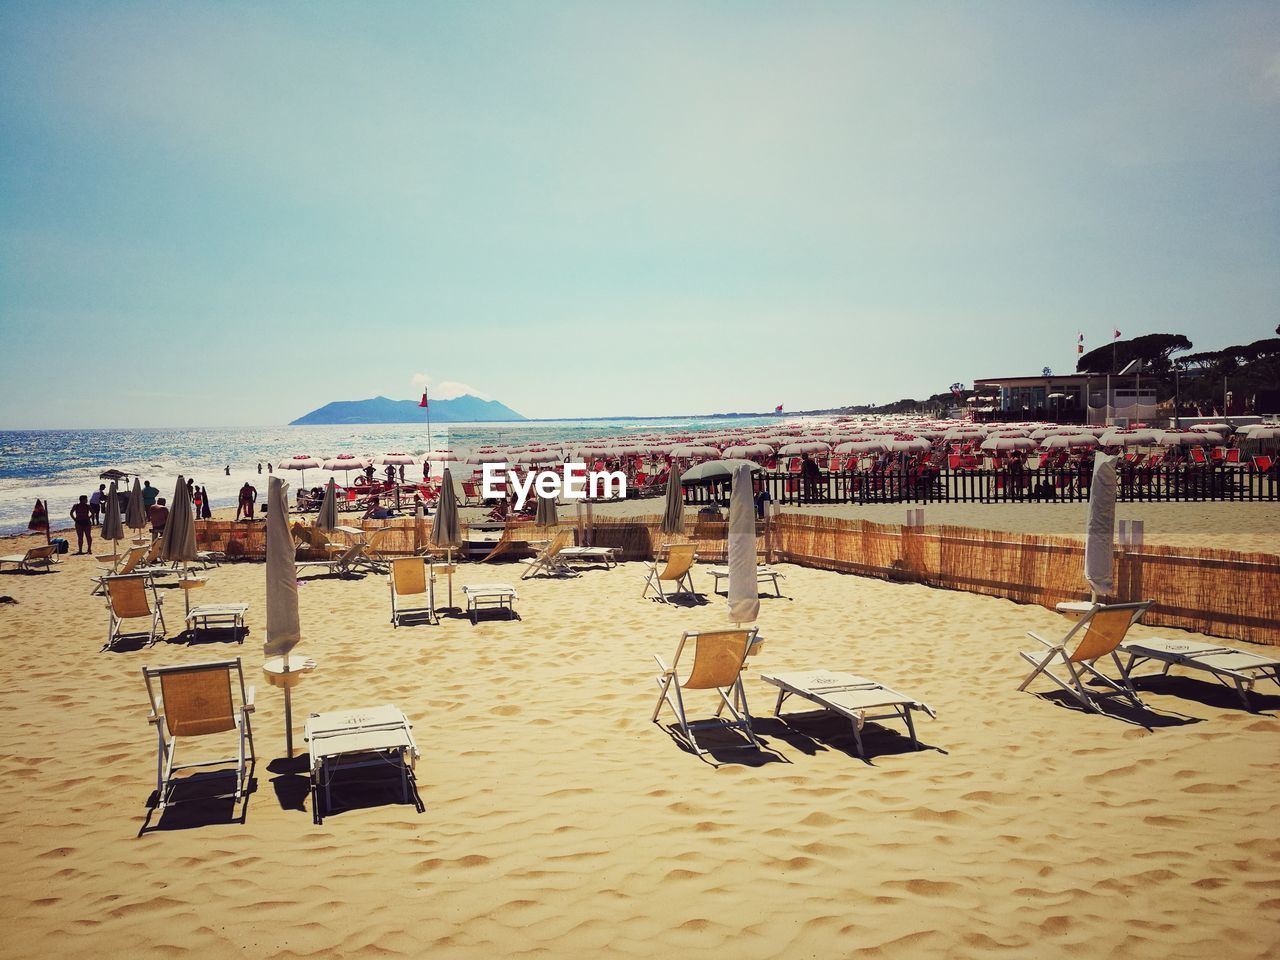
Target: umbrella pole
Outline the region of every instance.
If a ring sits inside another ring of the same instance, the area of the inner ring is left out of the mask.
[[[50,545],[51,539],[50,526],[51,526],[48,514],[48,505],[47,498],[44,502],[45,522],[44,527],[44,531],[46,535],[46,545]]]
[[[287,653],[284,658],[284,691],[286,746],[286,758],[291,760],[293,751],[291,694],[291,684],[288,676],[289,672],[289,657]]]

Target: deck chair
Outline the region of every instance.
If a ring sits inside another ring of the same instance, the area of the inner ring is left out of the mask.
[[[695,545],[691,543],[674,544],[669,547],[665,566],[660,568],[656,561],[646,563],[647,573],[642,598],[647,596],[651,588],[656,590],[658,600],[664,603],[669,602],[668,598],[682,592],[694,594],[694,587],[691,574],[692,564],[696,558]],[[669,595],[663,586],[664,582],[673,582],[675,586]],[[681,590],[682,583],[686,589]]]
[[[1046,646],[1046,651],[1020,652],[1020,656],[1035,667],[1017,689],[1024,690],[1041,672],[1087,708],[1101,713],[1097,700],[1118,697],[1126,698],[1138,707],[1143,707],[1116,652],[1132,625],[1137,623],[1155,601],[1148,601],[1107,605],[1095,603],[1075,622],[1060,641],[1055,643],[1031,631],[1027,635]],[[1093,666],[1095,660],[1110,656],[1120,673],[1119,683],[1104,675]],[[1053,673],[1048,667],[1059,662],[1065,667],[1068,675],[1065,679]],[[1087,679],[1102,685],[1102,690],[1090,689],[1085,686]]]
[[[299,560],[295,562],[295,568],[298,573],[308,567],[319,567],[327,571],[324,575],[346,576],[368,559],[365,553],[366,544],[362,542],[356,542],[349,546],[339,555],[327,560]]]
[[[152,643],[164,636],[167,629],[163,618],[162,605],[163,599],[156,594],[151,578],[144,574],[103,577],[103,585],[106,595],[109,615],[108,638],[103,650],[111,649],[121,635],[121,628],[124,620],[145,619],[150,621],[148,640]]]
[[[101,595],[104,590],[104,578],[111,576],[125,576],[133,573],[149,550],[149,546],[145,545],[131,548],[117,558],[107,555],[102,555],[94,558],[100,561],[107,562],[116,559],[115,565],[102,568],[100,573],[92,578],[94,585],[91,595]]]
[[[158,742],[157,773],[157,806],[161,810],[174,801],[172,795],[178,771],[235,763],[236,783],[234,793],[219,796],[233,796],[236,801],[246,795],[249,785],[248,768],[255,758],[249,715],[254,712],[254,687],[246,687],[240,658],[232,660],[182,666],[142,668],[151,705],[148,721],[156,726]],[[233,731],[239,735],[236,756],[177,765],[175,761],[177,741]],[[239,686],[240,706],[235,705],[233,695],[233,675]],[[212,799],[204,794],[199,799]]]
[[[411,614],[426,612],[427,622],[431,623],[434,617],[432,582],[434,576],[429,571],[427,560],[420,556],[392,558],[388,579],[391,598],[391,623],[398,628],[400,619]],[[420,598],[420,602],[415,605],[406,605],[404,600],[411,597]]]
[[[7,563],[16,565],[19,570],[30,572],[39,567],[43,567],[47,573],[57,560],[56,549],[55,545],[44,545],[26,549],[25,554],[4,556],[0,557],[0,567]]]
[[[573,537],[573,530],[562,530],[534,557],[521,560],[527,566],[520,579],[527,579],[537,575],[554,576],[573,576],[577,575],[560,556],[562,550],[569,546]]]
[[[653,655],[662,672],[656,677],[660,692],[651,721],[658,723],[664,703],[675,713],[679,728],[689,746],[700,756],[706,752],[695,738],[694,727],[713,726],[720,729],[743,729],[746,733],[750,743],[737,746],[762,746],[754,732],[742,682],[742,672],[757,640],[757,628],[744,630],[726,630],[697,633],[685,632],[680,639],[670,667],[659,656]],[[714,716],[711,720],[690,722],[684,705],[684,690],[715,690],[721,699]],[[682,682],[678,673],[681,657],[687,647],[693,647],[693,667]],[[721,717],[727,709],[729,718]]]

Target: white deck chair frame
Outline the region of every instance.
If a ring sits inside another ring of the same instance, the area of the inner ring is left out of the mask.
[[[1048,648],[1042,653],[1020,652],[1020,656],[1035,668],[1017,688],[1024,691],[1032,681],[1042,673],[1087,709],[1102,712],[1097,701],[1121,697],[1140,708],[1144,706],[1126,675],[1117,651],[1124,637],[1105,655],[1110,657],[1120,674],[1119,682],[1103,674],[1093,665],[1099,657],[1088,659],[1074,659],[1074,653],[1088,637],[1088,627],[1099,613],[1126,611],[1129,617],[1125,632],[1141,619],[1154,601],[1144,601],[1109,605],[1096,603],[1072,625],[1060,642],[1052,642],[1030,630],[1027,635]],[[1066,669],[1070,677],[1069,681],[1053,673],[1048,667],[1059,661]],[[1085,688],[1088,679],[1102,685],[1102,690]],[[1068,647],[1078,635],[1079,639],[1069,652]]]
[[[164,598],[158,595],[152,578],[147,574],[134,573],[115,577],[101,577],[109,615],[108,638],[103,650],[110,650],[122,634],[121,628],[126,620],[144,619],[147,614],[139,614],[135,616],[118,616],[108,588],[109,583],[130,580],[142,581],[144,593],[148,596],[149,615],[151,620],[149,630],[148,643],[153,644],[167,633],[167,626],[164,620],[162,606]]]
[[[661,671],[656,679],[660,692],[651,720],[657,724],[664,704],[670,707],[676,716],[677,724],[687,743],[699,757],[708,753],[697,741],[694,730],[703,727],[718,729],[742,729],[750,742],[729,748],[761,748],[762,745],[754,731],[742,679],[747,660],[756,649],[758,629],[753,627],[745,630],[686,632],[682,635],[670,666],[658,655],[653,655]],[[681,655],[691,639],[696,643],[704,633],[709,635],[727,633],[745,633],[746,640],[734,680],[726,686],[712,687],[721,699],[713,717],[702,721],[688,721],[683,695],[683,687],[678,672]],[[731,719],[722,719],[722,714],[727,710]]]
[[[1135,641],[1121,645],[1120,652],[1129,656],[1122,666],[1124,676],[1130,681],[1148,676],[1166,676],[1174,665],[1209,673],[1217,681],[1234,690],[1247,710],[1254,709],[1248,698],[1258,680],[1270,679],[1280,687],[1280,662],[1239,648],[1181,641],[1154,640]],[[1133,670],[1145,662],[1161,663],[1163,667],[1158,673],[1134,675]],[[1241,660],[1256,659],[1256,664],[1238,663],[1231,666],[1212,662],[1215,657]]]

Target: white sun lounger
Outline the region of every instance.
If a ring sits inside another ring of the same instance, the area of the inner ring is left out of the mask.
[[[27,549],[25,554],[4,556],[0,557],[0,568],[5,564],[12,564],[24,572],[31,572],[37,567],[43,567],[47,573],[58,560],[55,547],[51,545],[45,545]]]
[[[473,623],[477,622],[478,611],[483,605],[507,610],[513,619],[515,615],[513,603],[518,597],[514,587],[508,584],[496,584],[487,584],[467,585],[462,588],[467,600],[467,609]]]
[[[564,547],[559,554],[560,559],[566,563],[585,564],[603,564],[607,569],[618,564],[617,555],[619,548],[615,547],[575,547]]]
[[[336,770],[390,764],[400,769],[404,801],[411,801],[410,776],[419,754],[408,720],[396,706],[387,705],[379,707],[312,714],[306,722],[304,735],[309,745],[314,822],[320,823],[323,817],[317,794],[320,786],[324,787],[324,813],[331,808],[331,783]]]
[[[188,628],[194,631],[219,626],[240,630],[244,627],[244,618],[249,607],[248,603],[219,603],[198,605],[190,609],[185,618]]]
[[[773,568],[760,563],[756,569],[758,585],[771,582],[776,595],[781,597],[778,579],[785,576]],[[727,567],[711,567],[707,572],[714,578],[713,592],[719,593],[719,582],[729,577],[729,571]]]
[[[851,721],[859,755],[865,757],[861,730],[867,721],[899,719],[904,722],[914,747],[920,749],[911,714],[911,710],[921,710],[932,718],[936,717],[935,711],[927,704],[899,693],[875,681],[853,674],[821,670],[779,674],[762,674],[761,679],[779,688],[774,715],[780,715],[781,706],[789,695],[799,696]]]
[[[1214,644],[1175,639],[1151,638],[1123,642],[1118,650],[1129,657],[1121,666],[1127,680],[1131,680],[1144,676],[1167,675],[1172,666],[1181,666],[1206,672],[1224,685],[1233,686],[1246,708],[1250,709],[1248,696],[1257,680],[1269,679],[1280,685],[1280,661],[1257,653]],[[1140,664],[1149,661],[1156,661],[1164,665],[1159,674],[1134,675],[1132,671]]]

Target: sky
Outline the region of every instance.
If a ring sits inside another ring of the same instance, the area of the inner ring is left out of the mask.
[[[1102,0],[1046,3],[633,2],[339,3],[0,3],[0,428],[281,424],[331,400],[475,393],[541,418],[810,409],[926,396],[978,378],[1071,370],[1079,332],[1088,350],[1121,333],[1182,332],[1201,350],[1272,336],[1280,315],[1280,4]]]

